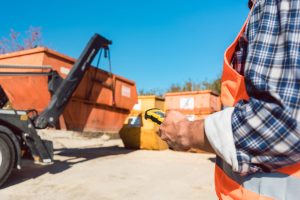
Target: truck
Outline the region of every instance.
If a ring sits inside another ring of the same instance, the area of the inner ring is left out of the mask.
[[[33,109],[29,110],[25,110],[3,109],[4,105],[9,101],[4,91],[0,86],[0,187],[4,184],[14,168],[21,170],[21,161],[24,156],[29,156],[36,164],[47,165],[53,164],[53,145],[51,141],[42,140],[38,134],[38,130],[56,126],[60,116],[63,112],[67,104],[78,86],[81,82],[84,76],[98,52],[103,49],[107,53],[112,42],[98,34],[94,34],[89,41],[77,60],[74,64],[66,78],[64,79],[54,70],[37,74],[33,72],[24,73],[20,72],[0,72],[0,76],[43,75],[48,76],[48,87],[51,94],[51,99],[47,107],[40,113]]]

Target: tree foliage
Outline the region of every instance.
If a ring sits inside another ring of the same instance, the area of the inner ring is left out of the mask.
[[[207,90],[211,90],[218,94],[220,94],[221,86],[221,80],[222,79],[218,78],[212,81],[207,81],[195,82],[190,79],[181,84],[177,83],[178,84],[172,84],[167,90],[167,92],[185,92],[190,91]]]
[[[146,95],[150,95],[161,96],[161,98],[164,94],[164,92],[160,89],[157,88],[149,90],[145,90],[143,89],[139,90],[139,95],[145,96]]]
[[[41,27],[29,27],[29,29],[23,34],[14,30],[15,29],[11,29],[8,37],[2,37],[0,41],[0,54],[2,54],[23,50],[30,49],[34,48],[38,46],[43,46],[42,41]]]
[[[190,79],[187,80],[182,83],[174,83],[169,86],[164,93],[161,89],[152,89],[147,91],[142,89],[142,90],[139,91],[139,95],[149,95],[164,96],[162,95],[166,92],[183,92],[192,91],[207,90],[211,90],[218,94],[220,94],[221,90],[221,78],[219,77],[212,81],[206,81],[208,80],[197,82],[196,82]]]

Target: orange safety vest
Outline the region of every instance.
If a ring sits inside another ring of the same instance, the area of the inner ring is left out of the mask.
[[[238,174],[233,172],[231,167],[218,157],[215,168],[215,187],[216,193],[219,199],[227,200],[238,199],[246,199],[253,200],[258,199],[263,200],[276,199],[300,199],[300,163],[281,168],[271,173],[258,173],[246,176],[241,176]],[[239,40],[244,31],[248,20],[247,20],[237,37],[225,52],[223,71],[221,82],[221,101],[224,106],[234,106],[240,99],[249,100],[245,85],[244,77],[233,69],[230,63]]]

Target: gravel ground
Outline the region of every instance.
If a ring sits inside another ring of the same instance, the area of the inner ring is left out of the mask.
[[[14,171],[8,181],[0,191],[0,200],[18,200],[22,199],[29,200],[86,200],[93,200],[98,199],[105,200],[124,199],[122,200],[143,199],[181,200],[208,199],[217,199],[214,193],[213,179],[214,165],[214,156],[209,154],[204,154],[173,152],[169,150],[163,151],[158,151],[132,150],[124,149],[120,139],[111,139],[108,135],[83,137],[76,133],[71,132],[53,131],[44,132],[40,134],[45,138],[50,139],[54,142],[55,152],[55,164],[48,166],[41,166],[35,165],[29,160],[24,160],[22,171]]]

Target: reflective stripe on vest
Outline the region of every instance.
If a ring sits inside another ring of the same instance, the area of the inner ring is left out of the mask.
[[[258,199],[262,200],[277,199],[300,199],[300,163],[299,163],[282,168],[273,173],[259,173],[247,176],[241,176],[233,172],[231,167],[219,158],[217,158],[217,162],[215,170],[215,189],[218,197],[225,200],[240,199]],[[226,51],[224,55],[224,62],[221,87],[221,99],[223,106],[234,106],[240,99],[248,100],[249,98],[246,90],[244,77],[234,70],[231,66],[231,60],[241,35],[244,31],[248,20],[247,19],[238,36]]]
[[[278,200],[283,199],[300,199],[300,177],[298,176],[288,175],[284,173],[279,172],[269,173],[258,173],[246,176],[241,176],[233,172],[231,167],[219,158],[217,158],[216,166],[215,170],[216,178],[215,176],[216,191],[219,198],[224,200],[231,199],[256,199],[265,200],[274,199]],[[299,163],[292,166],[285,167],[291,169],[294,167],[299,167]]]

